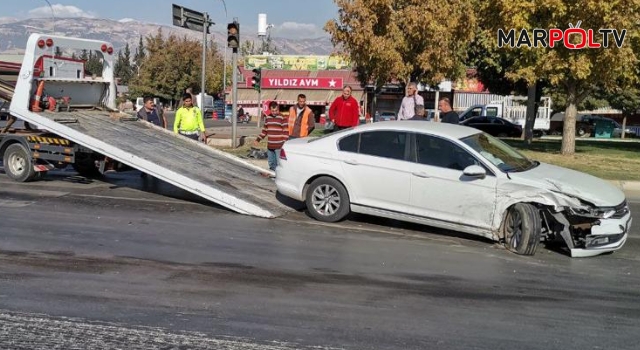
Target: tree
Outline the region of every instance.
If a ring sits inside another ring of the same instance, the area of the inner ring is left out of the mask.
[[[121,50],[118,51],[118,55],[114,67],[114,75],[120,79],[120,83],[127,86],[133,76],[134,68],[131,62],[131,54],[128,43],[127,43],[124,50],[124,54]]]
[[[462,76],[465,70],[466,43],[473,38],[476,21],[475,1],[461,0],[434,0],[430,1],[410,0],[403,1],[387,0],[334,0],[339,9],[338,19],[328,21],[324,28],[330,33],[333,43],[348,55],[355,66],[358,77],[362,84],[373,82],[378,88],[394,78],[404,81],[421,81],[436,87],[444,78],[455,79]]]
[[[582,28],[594,30],[597,35],[599,29],[614,28],[620,30],[627,29],[624,45],[617,49],[610,35],[609,48],[573,50],[568,49],[560,43],[553,48],[502,48],[516,57],[510,66],[506,67],[505,76],[512,81],[523,80],[530,84],[542,79],[561,90],[566,98],[566,105],[561,152],[564,156],[575,154],[575,131],[577,108],[598,85],[608,90],[616,86],[622,87],[631,86],[639,80],[635,67],[638,61],[633,48],[639,44],[639,35],[636,27],[640,19],[640,1],[623,1],[625,4],[616,4],[603,0],[583,0],[578,3],[573,0],[546,0],[543,5],[536,5],[528,0],[488,0],[480,3],[482,7],[481,11],[486,19],[484,23],[486,31],[495,35],[499,29],[507,30],[514,28],[519,37],[520,29],[531,30],[538,28],[557,28],[566,29],[570,24],[577,25],[580,20]],[[568,40],[572,43],[577,43],[580,36],[574,35]],[[594,42],[603,43],[602,36],[595,35]]]
[[[82,50],[81,52],[80,59],[84,61],[85,71],[88,75],[102,76],[103,68],[103,61],[99,54],[95,53],[92,51]]]
[[[134,63],[133,63],[136,74],[138,74],[142,65],[142,63],[144,60],[146,56],[145,52],[145,48],[142,36],[139,37],[139,42],[138,46],[134,55]]]
[[[162,35],[162,30],[158,30],[157,35],[146,37],[146,55],[140,63],[139,75],[132,77],[129,87],[132,94],[140,96],[149,95],[157,96],[167,100],[177,100],[181,98],[186,88],[192,87],[197,92],[201,79],[201,63],[202,57],[201,42],[188,39],[184,37],[180,38],[172,34],[166,38]],[[215,45],[209,45],[207,52],[207,62],[205,80],[205,91],[212,93],[216,93],[222,90],[223,59]]]
[[[246,40],[241,44],[240,49],[240,56],[244,56],[243,57],[257,54],[257,50],[253,41],[250,41]]]

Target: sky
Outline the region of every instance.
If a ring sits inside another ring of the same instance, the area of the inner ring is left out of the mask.
[[[296,39],[329,36],[322,28],[327,21],[337,17],[338,8],[332,0],[171,0],[77,0],[73,1],[51,0],[25,0],[15,1],[3,0],[0,23],[15,19],[25,19],[37,17],[51,18],[52,9],[56,17],[91,17],[118,20],[127,20],[131,19],[144,22],[167,25],[172,25],[171,12],[173,3],[200,12],[207,12],[215,24],[212,28],[213,31],[226,32],[226,24],[237,18],[240,24],[240,36],[243,32],[257,35],[259,13],[267,13],[267,23],[275,25],[271,31],[272,36]]]

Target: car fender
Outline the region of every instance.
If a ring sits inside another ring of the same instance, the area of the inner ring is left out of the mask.
[[[327,169],[323,169],[323,172],[318,172],[311,176],[307,178],[303,187],[302,186],[302,191],[301,195],[302,201],[306,200],[306,196],[309,185],[317,178],[325,176],[334,178],[338,181],[344,186],[350,196],[353,192],[348,183],[344,180],[344,176],[338,172]]]
[[[580,207],[582,204],[579,199],[557,192],[525,185],[521,183],[512,181],[505,181],[499,184],[496,195],[496,208],[492,226],[494,237],[497,240],[501,238],[501,228],[506,217],[507,211],[511,206],[517,203],[530,203],[551,208],[555,213],[563,210],[567,207]]]

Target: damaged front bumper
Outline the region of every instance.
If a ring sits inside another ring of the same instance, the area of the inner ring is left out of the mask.
[[[620,218],[599,219],[591,228],[591,232],[583,237],[583,242],[582,247],[574,247],[570,248],[571,257],[589,257],[615,251],[621,248],[626,241],[632,222],[631,214],[628,211],[627,214]]]

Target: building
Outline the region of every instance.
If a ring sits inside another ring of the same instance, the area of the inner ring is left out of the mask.
[[[269,56],[251,56],[245,57],[245,66],[238,67],[238,94],[237,103],[247,112],[253,116],[257,116],[260,105],[265,111],[269,102],[275,101],[280,105],[281,111],[286,112],[297,102],[297,95],[302,94],[306,95],[306,103],[313,111],[318,120],[321,114],[325,114],[333,100],[341,95],[343,87],[349,85],[352,89],[352,96],[360,102],[362,106],[366,106],[366,97],[365,90],[357,79],[355,74],[341,58],[333,56],[299,56],[271,55]],[[252,87],[253,72],[254,68],[261,68],[261,95]],[[226,97],[226,104],[232,104],[231,88],[227,90]]]

